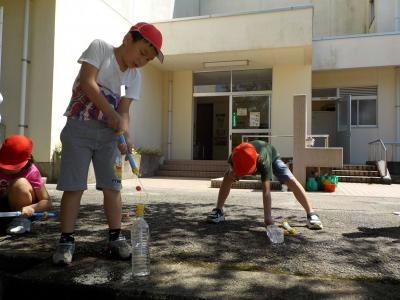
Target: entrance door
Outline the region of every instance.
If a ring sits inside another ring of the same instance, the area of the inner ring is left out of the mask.
[[[197,103],[196,124],[196,135],[195,148],[194,159],[207,160],[212,160],[213,156],[213,119],[214,103]]]
[[[230,113],[231,117],[230,122],[230,151],[243,141],[248,141],[258,139],[269,141],[266,135],[270,134],[270,95],[262,94],[257,95],[245,94],[243,95],[236,95],[231,97],[230,106]]]
[[[343,159],[344,163],[349,164],[351,157],[351,95],[347,95],[337,100],[336,104],[337,118],[337,144],[339,147],[343,147]]]

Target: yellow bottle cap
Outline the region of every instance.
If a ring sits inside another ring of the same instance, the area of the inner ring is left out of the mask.
[[[144,204],[136,204],[136,216],[139,217],[143,216],[144,214]]]

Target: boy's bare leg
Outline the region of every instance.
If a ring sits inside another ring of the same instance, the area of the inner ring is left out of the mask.
[[[73,233],[75,229],[75,223],[79,212],[80,202],[83,192],[84,191],[64,191],[61,201],[60,217],[61,227],[61,232],[66,233]]]
[[[24,178],[19,178],[12,182],[11,183],[8,189],[8,200],[11,210],[16,211],[20,211],[23,207],[31,205],[34,201],[35,195],[32,187],[28,180]]]
[[[303,187],[298,181],[295,177],[294,177],[285,182],[285,183],[288,187],[293,193],[298,202],[302,205],[306,212],[307,213],[313,212],[312,206],[306,195],[306,193]]]
[[[232,185],[235,180],[235,178],[232,172],[230,170],[223,178],[220,189],[219,190],[217,202],[217,207],[218,209],[222,209],[229,194]]]
[[[111,190],[105,190],[107,189],[103,190],[104,200],[104,209],[107,220],[109,227],[109,229],[120,229],[121,227],[121,218],[122,206],[121,195],[119,191]]]

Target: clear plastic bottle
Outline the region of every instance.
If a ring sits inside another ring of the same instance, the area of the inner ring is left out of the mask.
[[[272,244],[276,244],[283,243],[284,241],[284,233],[282,229],[275,225],[268,225],[266,228],[266,232],[268,237]]]
[[[150,267],[149,244],[149,227],[147,223],[144,218],[144,204],[136,204],[136,214],[132,224],[131,233],[132,255],[132,272],[133,276],[146,276],[150,274]]]
[[[114,181],[120,183],[122,178],[122,161],[123,163],[122,156],[119,154],[118,154],[115,161],[114,166],[115,177]]]

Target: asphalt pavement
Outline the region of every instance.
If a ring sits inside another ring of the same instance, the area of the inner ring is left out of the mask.
[[[278,225],[286,218],[298,234],[286,236],[283,244],[273,245],[266,239],[260,190],[232,190],[225,207],[226,221],[218,225],[206,223],[205,217],[215,205],[218,189],[210,188],[210,180],[162,178],[141,178],[144,191],[138,192],[135,188],[139,183],[136,179],[125,180],[122,194],[125,217],[123,221],[123,231],[128,239],[131,219],[127,216],[135,203],[141,202],[145,204],[145,217],[150,227],[151,276],[143,278],[132,278],[130,261],[115,261],[108,257],[105,249],[108,232],[102,205],[102,195],[92,184],[84,194],[75,233],[76,247],[73,264],[68,267],[57,267],[52,265],[51,258],[59,236],[59,222],[57,218],[34,222],[32,232],[21,236],[9,236],[3,232],[0,238],[0,299],[10,299],[16,296],[45,299],[72,299],[76,297],[87,297],[97,299],[400,299],[400,216],[393,213],[400,210],[400,185],[375,185],[348,183],[340,183],[336,193],[307,193],[323,222],[324,230],[313,231],[306,228],[306,214],[291,192],[273,191],[273,217]],[[48,183],[47,187],[53,199],[55,212],[59,210],[61,193]]]

